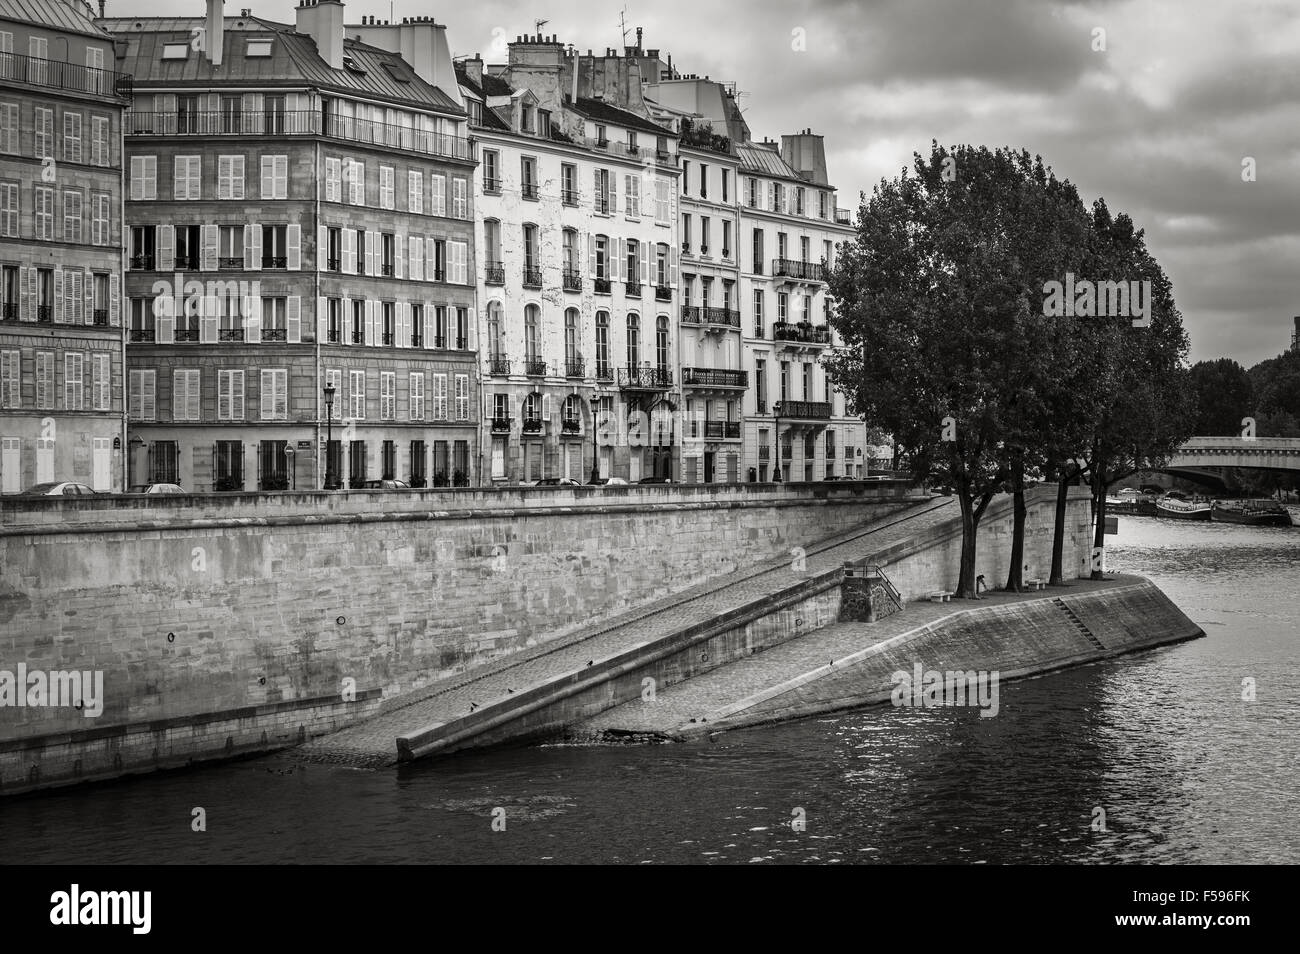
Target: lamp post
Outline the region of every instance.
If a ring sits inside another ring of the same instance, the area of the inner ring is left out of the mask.
[[[296,470],[295,449],[291,442],[286,442],[286,446],[284,452],[287,458],[291,475],[291,491],[296,491]]]
[[[594,403],[590,405],[591,412],[593,445],[593,456],[590,483],[594,485],[598,483],[599,479],[598,450],[598,426],[597,419],[598,409],[598,404]]]
[[[781,455],[781,448],[779,427],[780,417],[783,402],[777,402],[774,406],[774,472],[773,479],[775,483],[782,483],[782,473],[783,459]]]
[[[332,452],[332,410],[336,389],[331,385],[325,385],[324,393],[327,415],[326,479],[324,485],[325,490],[339,490],[340,482],[334,466],[334,456]]]

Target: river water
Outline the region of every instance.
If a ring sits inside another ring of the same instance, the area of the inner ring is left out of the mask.
[[[1296,775],[1300,743],[1300,531],[1121,517],[1119,535],[1108,538],[1108,566],[1149,576],[1206,631],[1207,638],[1002,686],[998,717],[978,718],[978,709],[872,709],[723,735],[717,741],[683,745],[531,748],[463,755],[406,770],[376,772],[302,763],[288,754],[0,801],[0,842],[5,862],[121,863],[126,862],[887,863],[1296,862],[1300,857]],[[191,830],[196,807],[205,812],[206,832]],[[1245,678],[1255,679],[1255,701],[1242,701]],[[1106,831],[1093,830],[1101,808]]]

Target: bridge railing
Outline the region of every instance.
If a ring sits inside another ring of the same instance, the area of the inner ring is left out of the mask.
[[[1239,451],[1262,450],[1287,450],[1300,453],[1300,438],[1244,438],[1239,435],[1216,437],[1193,437],[1180,446],[1179,451],[1213,450],[1217,449]]]

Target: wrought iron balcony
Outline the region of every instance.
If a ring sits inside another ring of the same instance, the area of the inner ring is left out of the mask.
[[[423,337],[421,332],[413,330],[411,338],[411,347],[416,348],[421,348],[423,345]]]
[[[758,460],[765,462],[770,461],[771,457],[771,446],[765,444],[758,447]]]
[[[688,305],[681,306],[681,320],[684,322],[694,323],[699,324],[702,319],[701,310],[700,306]]]
[[[662,391],[672,389],[672,370],[666,367],[648,367],[642,368],[624,367],[618,369],[618,385],[621,389],[634,390]]]
[[[445,334],[435,333],[434,347],[437,349],[445,349],[447,346],[447,338]]]
[[[511,429],[513,418],[509,417],[502,417],[494,416],[491,420],[491,433],[496,434],[509,433]]]
[[[156,340],[156,331],[152,328],[146,329],[131,329],[129,335],[130,342],[152,342]]]
[[[489,374],[494,375],[509,375],[511,371],[511,361],[504,355],[488,358],[488,366]]]
[[[485,275],[484,280],[487,285],[504,285],[505,276],[503,263],[497,262],[489,262],[485,264]]]
[[[625,282],[625,293],[626,297],[641,298],[642,285],[638,282]]]
[[[455,345],[456,350],[467,350],[467,338],[463,337],[457,337]]]
[[[756,399],[756,414],[767,414],[767,401],[764,399]]]
[[[380,269],[380,275],[387,277],[392,277],[394,273],[394,264],[390,261],[381,264]]]
[[[360,331],[354,330],[352,334],[352,342],[355,344],[364,344],[364,332]]]
[[[851,210],[843,208],[837,208],[835,211],[835,221],[837,224],[848,225],[852,225],[852,215]]]
[[[596,380],[607,382],[614,380],[614,376],[612,368],[607,365],[598,364],[596,371]]]
[[[739,439],[741,426],[739,421],[705,421],[705,439]]]
[[[672,300],[672,290],[669,286],[657,285],[655,288],[655,300],[667,302]]]
[[[815,326],[809,323],[802,323],[776,322],[773,326],[773,340],[784,342],[820,346],[825,346],[831,343],[830,329],[825,326]]]
[[[381,332],[381,345],[390,346],[394,343],[394,334],[390,331]]]
[[[283,269],[287,268],[287,256],[263,256],[262,261],[262,269]]]
[[[327,342],[332,343],[340,343],[341,337],[339,329],[335,328],[330,328],[327,332]]]
[[[198,255],[186,255],[176,254],[174,257],[174,268],[181,271],[198,270],[200,264]]]
[[[104,326],[108,325],[109,319],[109,313],[108,309],[93,309],[93,325],[98,326]]]
[[[341,270],[341,258],[326,258],[326,264],[327,270],[330,271],[337,272]]]
[[[805,401],[795,401],[787,400],[776,403],[775,415],[783,419],[824,420],[829,420],[831,416],[831,404],[827,402]]]
[[[499,195],[501,190],[501,180],[498,178],[492,178],[484,176],[483,182],[484,194]]]
[[[20,54],[0,53],[0,81],[103,96],[116,96],[130,100],[132,95],[133,77],[129,74]]]
[[[431,276],[428,279],[436,282],[445,282],[445,269],[435,268]]]
[[[565,268],[562,275],[563,289],[569,292],[580,292],[582,288],[582,281],[581,274],[575,269],[569,268]]]
[[[547,362],[539,359],[525,359],[524,365],[525,367],[525,374],[528,376],[545,376],[547,373]]]
[[[689,387],[711,387],[744,388],[748,386],[747,371],[730,369],[699,368],[683,367],[682,372],[682,385]]]
[[[706,307],[704,311],[704,321],[709,324],[740,328],[740,312],[734,309]]]
[[[611,294],[611,281],[607,278],[601,278],[597,277],[593,282],[595,293],[607,295]]]
[[[542,272],[540,268],[530,268],[526,267],[523,271],[523,286],[527,288],[540,289],[542,286]]]
[[[561,194],[562,198],[562,203],[567,206],[571,206],[575,207],[579,205],[579,194],[576,190],[568,189],[563,189]]]
[[[53,323],[53,306],[37,306],[37,321],[43,323]]]
[[[765,337],[765,326],[760,322],[756,322],[754,326],[753,337],[761,339]]]
[[[218,257],[218,268],[222,270],[238,270],[243,268],[244,260],[242,256],[236,257],[223,257]]]
[[[178,343],[183,342],[191,342],[196,343],[200,341],[200,332],[198,328],[176,328],[174,332],[174,341]]]
[[[779,277],[788,277],[806,281],[824,282],[824,272],[822,264],[779,258],[773,260],[773,275]]]
[[[541,417],[527,417],[522,420],[521,429],[523,433],[541,433],[543,423]]]
[[[241,341],[245,340],[245,332],[243,328],[232,328],[228,329],[218,329],[218,341]]]
[[[581,378],[585,376],[585,359],[581,356],[577,356],[572,358],[567,359],[565,363],[565,373],[567,378]]]
[[[539,197],[539,186],[535,183],[523,183],[521,187],[521,194],[524,199],[536,201]]]
[[[581,432],[581,422],[579,418],[569,417],[571,418],[564,418],[561,423],[561,432],[564,434],[577,434]]]
[[[133,255],[129,261],[129,268],[132,270],[154,270],[155,266],[155,255]]]

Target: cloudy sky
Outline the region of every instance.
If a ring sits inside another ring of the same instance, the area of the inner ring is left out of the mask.
[[[535,19],[548,19],[543,31],[584,51],[622,45],[618,14],[625,9],[628,28],[644,27],[644,45],[671,55],[676,69],[736,83],[750,127],[758,139],[809,126],[826,137],[831,177],[847,207],[883,177],[892,177],[931,141],[1026,147],[1076,184],[1086,203],[1103,196],[1113,211],[1126,210],[1147,233],[1148,246],[1170,275],[1192,344],[1191,360],[1228,355],[1248,365],[1288,348],[1294,315],[1300,315],[1300,4],[1290,0],[1133,0],[1063,3],[1040,0],[732,0],[658,0],[654,3],[544,0],[523,4],[492,0],[446,6],[408,0],[348,0],[346,18],[431,15],[446,25],[454,54],[480,52],[489,63],[506,59],[500,41],[533,30]],[[109,15],[202,10],[201,0],[109,0]],[[294,0],[229,0],[228,11],[247,4],[260,16],[292,22]],[[1254,159],[1255,182],[1242,181],[1244,158]]]

